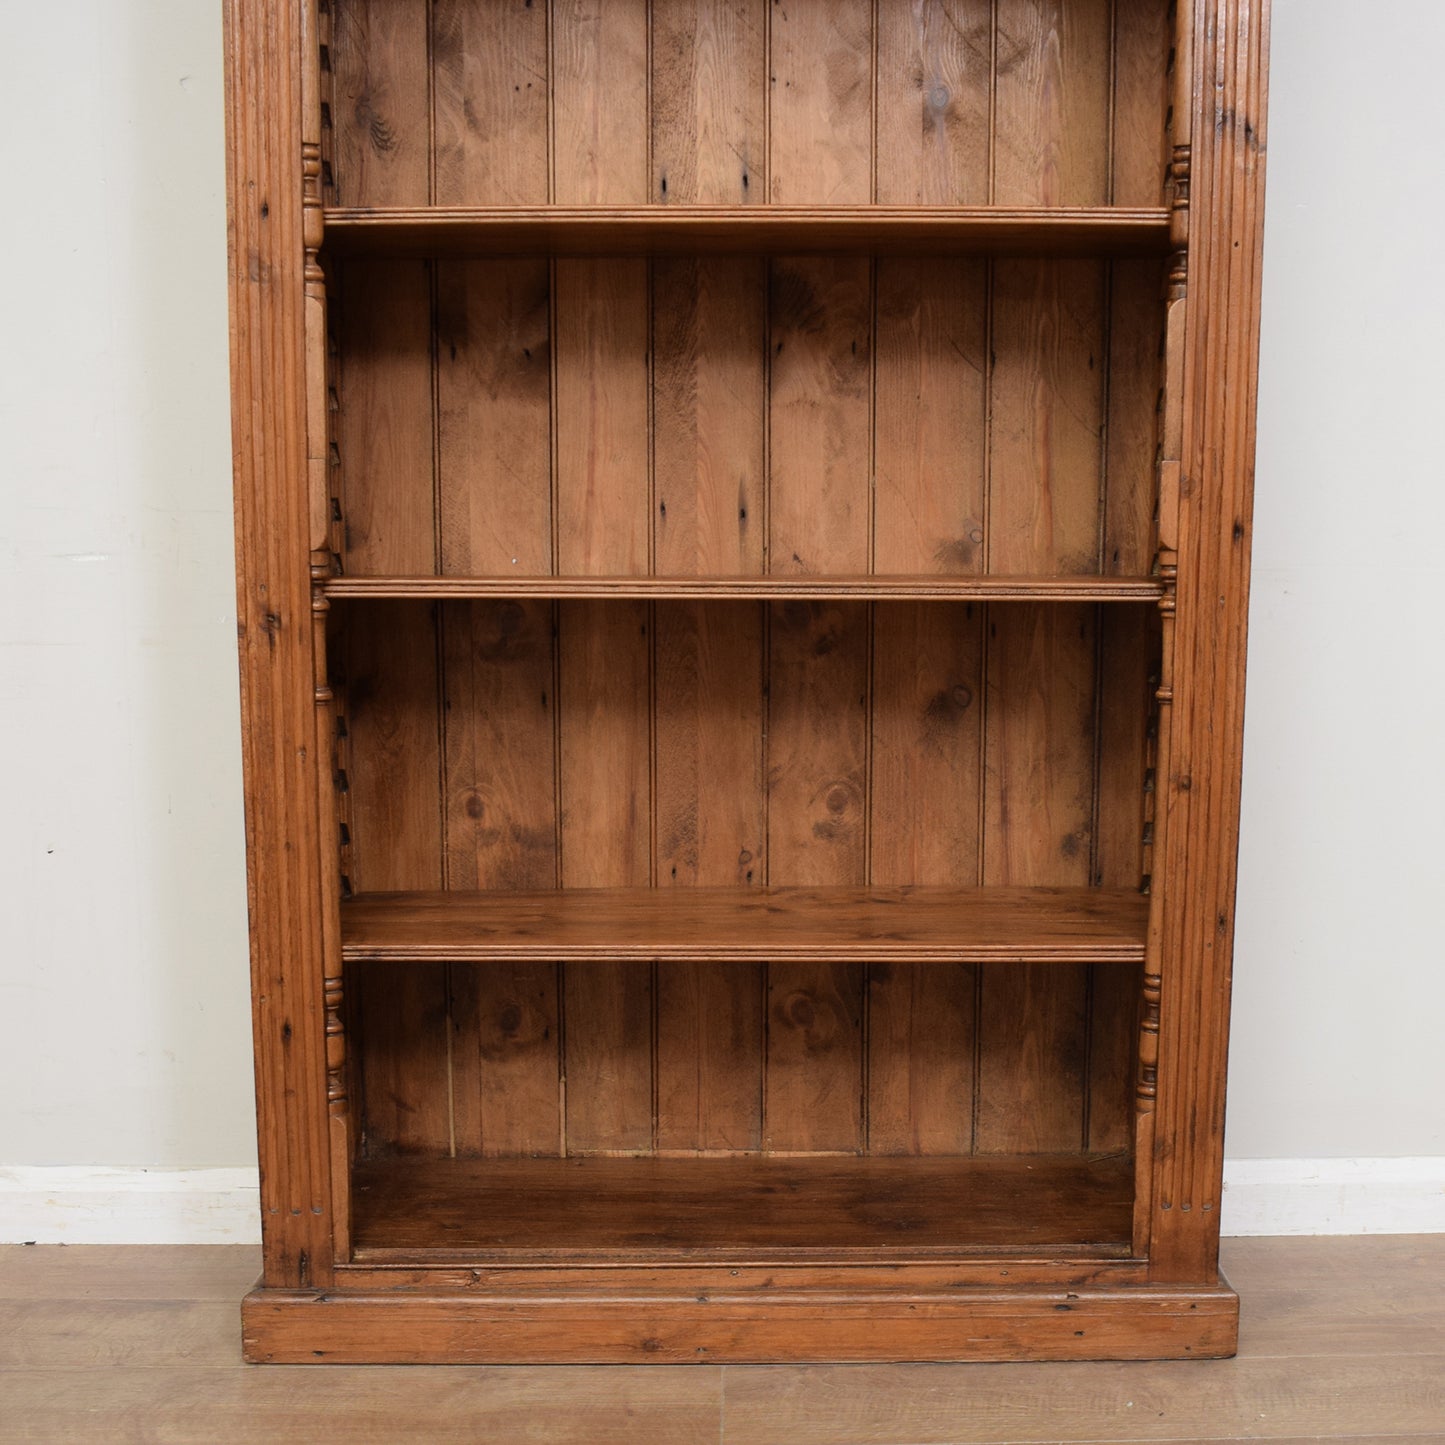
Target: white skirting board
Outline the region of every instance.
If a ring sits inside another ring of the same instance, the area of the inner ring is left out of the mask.
[[[260,1239],[257,1172],[246,1169],[173,1170],[23,1166],[0,1168],[0,1243],[147,1244],[255,1243]],[[1226,1162],[1222,1225],[1225,1235],[1307,1235],[1445,1232],[1445,1157],[1233,1160]]]

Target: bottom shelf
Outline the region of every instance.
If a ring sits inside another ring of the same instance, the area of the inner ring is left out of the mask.
[[[391,1159],[358,1163],[354,1176],[352,1244],[358,1263],[513,1263],[694,1260],[758,1263],[789,1260],[938,1258],[983,1254],[1120,1258],[1129,1255],[1134,1166],[1128,1157],[1071,1155],[1003,1158],[793,1157],[602,1157],[466,1160]]]

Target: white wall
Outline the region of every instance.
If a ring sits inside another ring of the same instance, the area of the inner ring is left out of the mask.
[[[0,166],[10,210],[0,240],[4,294],[0,339],[0,640],[0,1098],[0,1164],[199,1168],[253,1164],[229,498],[219,0],[80,0],[45,7],[0,0]],[[1430,603],[1445,580],[1435,539],[1445,535],[1445,468],[1433,444],[1445,381],[1445,318],[1435,271],[1445,213],[1438,176],[1434,59],[1445,47],[1445,12],[1423,0],[1361,8],[1344,0],[1276,0],[1259,486],[1229,1147],[1239,1157],[1445,1155],[1445,955],[1436,916],[1445,876],[1445,770],[1441,761],[1445,644]]]
[[[1346,0],[1275,0],[1256,510],[1228,1151],[1235,1156],[1445,1155],[1445,724],[1445,625],[1438,602],[1445,584],[1445,453],[1440,444],[1445,375],[1445,294],[1437,279],[1445,215],[1437,143],[1441,106],[1436,58],[1445,48],[1445,9],[1427,0],[1393,0],[1363,8]]]
[[[78,0],[42,5],[0,0],[0,175],[4,175],[5,217],[0,238],[0,770],[0,1163],[206,1165],[253,1163],[230,488],[220,0]]]

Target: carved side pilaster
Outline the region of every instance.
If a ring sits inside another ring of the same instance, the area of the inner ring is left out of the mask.
[[[1155,875],[1168,881],[1162,949],[1159,1053],[1148,1270],[1151,1284],[1213,1282],[1217,1265],[1244,690],[1266,135],[1267,0],[1201,0],[1180,9],[1192,39],[1190,198],[1209,225],[1190,226],[1188,265],[1189,324],[1183,346],[1182,393],[1189,398],[1179,449],[1179,506],[1175,539],[1178,578],[1177,651],[1188,663],[1175,677],[1170,712],[1170,755],[1158,778],[1165,829]]]

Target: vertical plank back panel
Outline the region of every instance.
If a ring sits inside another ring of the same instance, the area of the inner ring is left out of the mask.
[[[452,574],[537,576],[551,571],[550,324],[549,276],[546,262],[443,259],[437,262],[438,490],[441,571]]]
[[[1115,0],[1115,73],[1111,151],[1112,168],[1110,203],[1121,207],[1161,205],[1167,161],[1166,124],[1168,93],[1167,72],[1171,42],[1170,25],[1171,5],[1154,0]]]
[[[563,573],[647,573],[651,560],[649,263],[644,260],[572,259],[554,262],[557,567]],[[562,884],[568,886],[647,885],[651,879],[651,620],[645,603],[571,603],[560,608],[560,729]],[[648,96],[646,6],[608,4],[588,7],[566,3],[553,29],[552,71],[559,140],[553,151],[553,199],[562,204],[641,203],[648,196]],[[653,969],[644,965],[590,965],[564,970],[566,1147],[569,1152],[640,1151],[653,1147]]]
[[[984,861],[984,882],[989,885],[1086,886],[1090,872],[1095,718],[1095,609],[1086,605],[1025,604],[992,607],[989,622]],[[1080,1148],[1084,1119],[1086,976],[1081,970],[988,966],[983,970],[978,1123],[979,1152],[1055,1152]]]
[[[1109,152],[1111,0],[997,0],[994,203],[1000,205],[1086,206],[1107,204],[1110,178]]]
[[[441,887],[443,880],[435,620],[432,608],[396,602],[357,609],[348,626],[343,681],[349,736],[350,878],[358,891]],[[361,1034],[361,1147],[376,1152],[449,1152],[451,1145],[445,1042],[447,985],[445,965],[427,964],[398,969],[369,970],[357,978],[353,997]]]
[[[463,574],[547,574],[552,564],[551,345],[550,271],[546,260],[445,258],[437,262],[438,499],[441,571]],[[503,603],[456,604],[442,609],[448,888],[551,887],[557,879],[553,625],[550,605]],[[435,145],[434,190],[441,205],[545,204],[550,191],[547,9],[506,0],[435,0],[431,8]],[[449,1048],[456,1151],[465,1155],[557,1152],[559,1144],[559,1008],[555,967],[544,963],[483,970],[455,965],[450,974]]]
[[[891,205],[982,205],[988,202],[991,114],[992,0],[914,0],[914,4],[886,0],[877,7],[877,201]]]
[[[879,573],[980,572],[985,564],[989,264],[981,259],[879,257],[875,267],[874,567]],[[871,698],[870,881],[881,884],[972,884],[977,881],[982,689],[981,609],[892,604],[875,609]],[[882,204],[986,204],[990,178],[992,7],[988,0],[923,0],[922,4],[878,6],[875,199]],[[867,1148],[880,1153],[968,1153],[972,1145],[977,971],[970,967],[892,968],[874,965],[867,972]]]
[[[513,205],[542,203],[547,199],[549,129],[547,5],[516,0],[430,0],[434,99],[435,201],[442,205]]]
[[[873,131],[873,0],[828,0],[824,3],[779,4],[769,5],[770,87],[768,154],[768,199],[777,204],[857,204],[869,201],[872,189]]]
[[[866,879],[868,607],[857,604],[789,602],[770,607],[768,742],[768,873],[773,885],[856,885]],[[780,1152],[850,1152],[863,1147],[863,970],[861,964],[769,964],[765,1117],[765,1147]]]
[[[551,30],[550,78],[556,202],[574,205],[635,203],[648,198],[647,137],[649,122],[649,90],[647,80],[649,37],[647,4],[629,0],[550,0]]]
[[[555,716],[552,608],[506,601],[447,604],[444,611],[444,724],[446,763],[447,886],[451,888],[545,888],[555,886],[558,866],[555,782]],[[559,1024],[556,967],[545,962],[496,967],[453,965],[451,975],[451,1047],[456,1148],[459,1155],[556,1153],[559,1143]]]
[[[353,260],[345,272],[337,326],[341,359],[337,446],[341,469],[346,566],[357,573],[431,571],[436,559],[433,498],[433,398],[430,368],[430,272],[426,262]],[[342,673],[348,732],[352,885],[358,890],[440,887],[444,879],[435,609],[403,603],[357,608],[348,619]],[[414,969],[368,972],[359,977],[354,999],[361,1044],[361,1146],[372,1151],[449,1152],[452,1140],[445,1044],[447,981],[445,966],[425,965]]]
[[[837,569],[869,570],[871,527],[870,447],[872,303],[868,260],[848,256],[776,258],[772,263],[770,281],[769,563],[772,573],[814,573]]]
[[[875,568],[880,573],[936,572],[966,574],[985,570],[985,476],[987,465],[988,265],[975,259],[878,258],[876,303]]]
[[[868,571],[871,563],[872,268],[867,258],[792,257],[772,261],[769,303],[769,571],[777,572]],[[769,819],[768,876],[773,885],[862,882],[867,868],[867,707],[870,610],[866,607],[801,603],[770,607],[768,746]],[[873,8],[869,0],[844,0],[837,4],[769,7],[768,195],[776,203],[863,203],[873,195]],[[764,1146],[777,1151],[854,1151],[864,1147],[863,971],[860,965],[773,965],[769,968]]]
[[[872,707],[871,879],[874,884],[975,884],[979,867],[980,735],[983,710],[981,610],[970,606],[897,604],[877,607],[874,625]],[[968,1153],[972,1147],[977,970],[961,965],[891,967],[875,964],[868,969],[868,1148],[878,1153]]]
[[[408,260],[352,258],[341,275],[335,325],[341,360],[336,442],[340,465],[345,569],[352,574],[431,573],[435,568],[431,338],[431,263]]]
[[[651,612],[645,604],[568,602],[560,605],[561,876],[564,887],[648,886],[651,869],[650,706]],[[653,1133],[652,1019],[653,971],[648,965],[593,963],[565,968],[565,1016],[566,1135],[568,1152],[633,1152],[651,1148]]]
[[[766,263],[758,257],[667,257],[653,262],[655,565],[660,574],[760,574],[764,568],[764,486]],[[660,886],[760,884],[766,875],[764,819],[762,608],[749,604],[669,604],[655,609],[656,875]],[[664,203],[742,204],[765,199],[766,0],[656,0],[652,7],[652,199]],[[764,972],[760,966],[668,965],[657,976],[657,1146],[660,1150],[729,1152],[761,1146]]]
[[[1157,539],[1154,512],[1160,431],[1161,357],[1163,338],[1163,273],[1157,260],[1120,260],[1112,264],[1110,282],[1106,480],[1104,503],[1102,569],[1108,575],[1146,575],[1153,569]]]
[[[426,9],[421,5],[398,4],[393,0],[335,0],[332,29],[333,109],[332,173],[335,203],[350,206],[419,206],[430,201],[430,84]]]
[[[992,571],[1060,573],[1096,570],[1099,552],[1106,353],[1106,269],[1090,260],[999,260],[993,275],[989,567]],[[1028,605],[991,607],[988,629],[983,881],[1034,886],[1088,883],[1093,845],[1096,647],[1093,609]],[[998,0],[995,69],[994,202],[1003,205],[1089,205],[1108,201],[1111,58],[1110,0]],[[977,1146],[981,1152],[1039,1152],[1080,1148],[1086,1119],[1087,977],[1082,971],[987,967],[982,975]]]
[[[992,428],[989,563],[992,572],[1057,574],[1094,572],[1098,562],[1105,353],[1105,267],[1093,260],[999,260],[995,269],[993,327]]]
[[[470,573],[1147,572],[1152,557],[1158,290],[1157,262],[817,257],[437,261],[348,262],[348,281],[372,298],[337,335],[347,379],[340,423],[350,570]],[[432,705],[433,757],[384,806],[414,809],[440,780],[434,863],[450,887],[1136,881],[1147,621],[1081,609],[929,605],[458,604],[352,641],[361,680],[387,671],[415,731]],[[435,0],[428,27],[363,0],[348,0],[336,41],[338,198],[348,204],[727,203],[1152,204],[1158,193],[1165,20],[1143,0],[930,0],[780,6],[759,0],[550,1]],[[448,1140],[459,1152],[831,1150],[946,1153],[1114,1146],[1122,1129],[1115,1083],[1132,1045],[1128,970],[904,969],[573,969],[536,965],[452,977]],[[435,145],[387,138],[383,98],[434,118]],[[363,704],[357,751],[362,785],[387,755]],[[366,847],[389,826],[361,799],[356,886],[369,888]],[[435,406],[435,453],[397,451],[420,433],[396,413]]]
[[[662,203],[744,204],[765,201],[766,127],[766,34],[769,7],[766,0],[652,0],[651,161],[653,178],[650,200]]]

